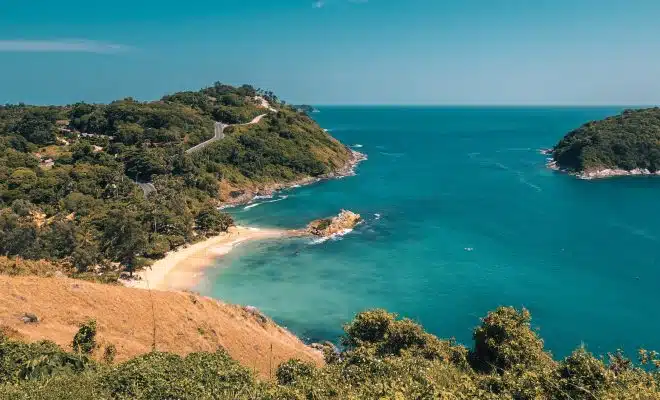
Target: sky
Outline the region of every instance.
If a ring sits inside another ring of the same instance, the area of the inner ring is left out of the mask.
[[[316,104],[497,105],[644,105],[660,103],[660,0],[215,0],[115,0],[111,2],[34,0],[29,1],[0,1],[0,103],[62,104],[79,101],[104,102],[130,96],[140,100],[153,100],[173,91],[198,89],[218,81],[231,84],[247,83],[273,91],[288,102]]]

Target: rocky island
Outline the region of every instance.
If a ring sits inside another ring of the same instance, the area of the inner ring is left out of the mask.
[[[591,121],[568,133],[549,153],[552,157],[548,164],[550,168],[570,173],[582,179],[592,179],[619,176],[648,175],[660,175],[660,108],[654,108],[631,110],[625,110],[621,114],[598,121]]]
[[[324,218],[313,221],[306,227],[306,233],[321,237],[328,237],[354,228],[361,220],[361,216],[351,211],[346,210],[342,210],[338,215],[332,218]]]

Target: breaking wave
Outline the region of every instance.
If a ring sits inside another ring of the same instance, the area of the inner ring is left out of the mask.
[[[290,196],[287,195],[282,195],[277,198],[267,201],[259,202],[251,204],[245,206],[243,210],[248,210],[256,207],[260,205],[269,203],[273,203],[285,200]],[[271,197],[259,197],[261,198],[271,198],[274,196],[269,196]],[[254,198],[256,199],[258,197],[260,196],[258,196]]]

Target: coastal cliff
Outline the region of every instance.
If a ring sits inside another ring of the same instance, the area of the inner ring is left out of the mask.
[[[620,114],[597,121],[591,121],[570,132],[548,152],[553,157],[549,160],[548,167],[572,174],[581,179],[593,179],[620,176],[643,176],[660,175],[660,108],[633,110],[626,110]]]
[[[361,216],[351,211],[346,210],[342,210],[338,215],[332,218],[319,219],[311,222],[307,227],[306,232],[315,236],[326,237],[334,235],[345,231],[349,229],[353,229],[361,220]]]

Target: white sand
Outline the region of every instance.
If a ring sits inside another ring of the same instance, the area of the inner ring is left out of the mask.
[[[199,281],[202,270],[212,264],[215,259],[227,254],[237,245],[246,241],[283,237],[290,234],[284,230],[251,228],[238,226],[230,228],[229,232],[218,235],[186,247],[168,253],[165,258],[157,261],[150,267],[136,273],[136,279],[123,282],[127,286],[144,289],[169,290],[180,290],[192,288]]]

